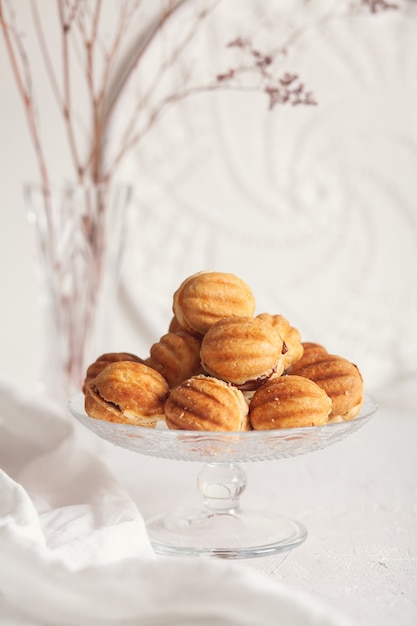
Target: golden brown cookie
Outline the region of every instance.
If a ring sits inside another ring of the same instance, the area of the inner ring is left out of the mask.
[[[237,388],[218,379],[203,375],[199,375],[185,381],[171,391],[165,405],[165,420],[170,429],[206,431],[240,431],[248,429],[248,406],[241,392]]]
[[[267,379],[273,375],[280,375],[283,370],[283,341],[277,330],[269,324],[258,318],[248,317],[234,317],[221,320],[209,328],[203,339],[201,349],[201,361],[205,371],[211,375],[231,383],[243,390],[247,391],[255,389]]]
[[[303,345],[301,341],[301,334],[298,329],[291,325],[287,318],[280,314],[261,313],[257,317],[272,325],[279,333],[285,344],[283,356],[284,370],[287,370],[290,366],[301,358],[303,354]]]
[[[137,425],[141,426],[154,427],[159,420],[164,419],[164,405],[169,392],[168,383],[159,372],[142,363],[131,361],[117,361],[108,365],[87,385],[85,397],[85,411],[91,417],[107,421]]]
[[[307,377],[315,382],[325,391],[332,401],[332,410],[329,417],[335,421],[339,418],[346,420],[353,419],[359,412],[363,403],[363,379],[356,365],[342,357],[322,352],[317,352],[304,362],[304,357],[290,368],[291,374]]]
[[[149,366],[155,368],[168,382],[170,389],[176,386],[186,379],[203,372],[200,360],[201,339],[183,330],[179,332],[170,332],[161,337],[160,340],[152,345],[150,351],[150,357],[145,361]]]
[[[267,430],[304,427],[309,426],[318,426],[326,423],[331,410],[331,400],[324,391],[317,384],[310,380],[300,376],[285,375],[268,381],[256,391],[250,403],[250,423],[255,430]]]
[[[255,309],[255,299],[251,289],[245,282],[233,274],[220,272],[204,271],[195,274],[187,278],[176,291],[173,298],[173,311],[178,323],[186,330],[190,332],[206,333],[210,326],[222,318],[232,316],[253,316]]]
[[[82,390],[85,393],[86,388],[91,380],[92,380],[109,364],[118,361],[127,361],[144,362],[142,359],[134,354],[125,352],[118,352],[116,353],[106,353],[101,355],[88,367],[83,385]]]

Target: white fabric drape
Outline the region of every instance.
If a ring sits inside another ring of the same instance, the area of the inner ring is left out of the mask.
[[[8,626],[81,625],[105,624],[188,625],[299,625],[347,625],[347,620],[310,597],[288,588],[247,567],[227,562],[155,557],[148,540],[143,519],[135,504],[98,456],[80,439],[71,417],[40,396],[28,393],[4,380],[0,382],[0,622]]]

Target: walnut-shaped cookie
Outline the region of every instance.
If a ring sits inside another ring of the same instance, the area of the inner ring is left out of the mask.
[[[283,339],[274,327],[258,318],[246,317],[231,317],[219,321],[209,329],[203,339],[201,349],[201,360],[204,370],[211,375],[233,384],[242,390],[249,391],[255,389],[272,376],[278,376],[282,374],[284,368],[283,357]]]
[[[165,417],[166,423],[170,429],[209,431],[237,431],[248,430],[248,406],[241,391],[235,387],[213,377],[202,375],[198,375],[183,382],[171,391],[165,405]]]
[[[358,415],[362,406],[364,398],[364,387],[362,377],[358,367],[345,358],[323,352],[317,352],[306,359],[302,358],[290,368],[290,373],[311,379],[321,387],[332,400],[332,409],[330,417],[333,421],[342,421],[352,419]]]
[[[173,313],[178,323],[187,331],[205,334],[212,325],[220,319],[234,315],[239,316],[253,316],[255,309],[255,299],[251,288],[240,278],[230,273],[203,271],[188,277],[175,292],[173,298]]]
[[[130,361],[117,361],[106,366],[87,386],[85,396],[85,411],[91,417],[107,421],[149,427],[154,427],[157,422],[164,419],[164,405],[169,392],[168,383],[162,375],[154,369],[142,363]]]
[[[92,363],[91,363],[87,369],[85,378],[83,384],[82,391],[85,393],[86,388],[92,379],[93,380],[108,364],[118,361],[127,361],[144,362],[142,359],[134,354],[126,352],[114,352],[110,353],[105,353],[101,355]]]
[[[301,358],[303,354],[303,345],[301,341],[301,333],[297,328],[291,325],[287,318],[280,314],[262,313],[256,316],[272,325],[279,333],[285,344],[284,355],[283,353],[284,370],[287,370],[290,366]]]
[[[193,376],[203,372],[200,360],[201,337],[191,334],[184,330],[177,332],[170,332],[162,336],[159,341],[153,344],[150,349],[150,357],[146,360],[146,364],[155,369],[165,377],[171,389],[183,381]]]
[[[300,376],[285,375],[268,381],[257,390],[251,399],[249,412],[251,427],[256,430],[268,430],[294,428],[324,425],[328,420],[332,403],[324,390],[311,380]]]

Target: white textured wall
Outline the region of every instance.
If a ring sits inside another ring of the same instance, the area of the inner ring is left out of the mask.
[[[164,333],[171,316],[171,293],[187,274],[206,268],[236,272],[252,286],[258,301],[258,311],[281,312],[301,329],[304,338],[326,344],[329,349],[356,360],[371,388],[404,374],[415,376],[417,369],[417,95],[417,3],[404,1],[400,11],[355,19],[330,21],[304,34],[288,58],[288,66],[301,75],[315,93],[319,107],[278,108],[268,113],[266,100],[259,94],[222,94],[198,96],[171,110],[126,163],[120,175],[135,184],[135,198],[123,270],[119,317],[113,347],[144,354],[150,343]],[[1,149],[2,160],[0,230],[0,269],[2,300],[0,335],[0,371],[31,385],[37,379],[43,342],[34,282],[33,263],[21,192],[23,182],[37,175],[22,111],[1,42]],[[222,66],[222,42],[237,31],[250,32],[257,17],[256,42],[270,44],[285,31],[282,15],[292,23],[308,17],[307,10],[296,8],[303,3],[225,0],[219,9],[223,19],[210,22],[197,47],[196,58],[203,68]],[[57,177],[64,175],[67,165],[57,144],[55,169]],[[341,2],[307,2],[320,15]],[[45,131],[51,142],[56,136],[58,121],[51,116]]]

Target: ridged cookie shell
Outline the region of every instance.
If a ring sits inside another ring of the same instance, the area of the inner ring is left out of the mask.
[[[281,314],[260,313],[257,317],[268,323],[277,330],[285,343],[286,349],[283,355],[284,366],[284,370],[288,369],[290,366],[301,358],[303,354],[303,345],[301,341],[301,333],[296,327],[292,326],[286,317]]]
[[[82,389],[84,393],[89,382],[95,378],[105,367],[111,363],[118,361],[133,361],[143,363],[144,361],[139,357],[134,354],[125,352],[118,352],[116,353],[105,353],[101,355],[92,363],[91,363],[87,369]]]
[[[183,330],[179,332],[170,332],[162,336],[159,341],[152,345],[150,351],[150,356],[146,363],[158,371],[167,381],[171,389],[192,376],[202,372],[202,368],[200,360],[200,355],[201,339]]]
[[[291,367],[290,373],[308,378],[312,380],[322,388],[332,400],[332,408],[331,417],[341,416],[345,416],[345,419],[351,419],[358,413],[363,402],[363,379],[356,365],[342,357],[325,353],[317,353],[311,356],[307,360],[302,359]]]
[[[205,370],[211,375],[231,383],[243,389],[248,390],[254,389],[272,375],[280,375],[283,370],[283,340],[277,331],[269,324],[258,318],[240,317],[234,317],[221,320],[210,328],[203,339],[201,349],[201,361]]]
[[[166,402],[165,409],[165,420],[170,429],[208,431],[240,431],[248,429],[248,406],[242,393],[236,388],[218,379],[202,375],[188,379],[172,390]]]
[[[85,406],[86,413],[91,417],[108,421],[148,426],[153,425],[159,420],[164,418],[164,411],[165,401],[169,392],[168,383],[157,371],[144,364],[131,361],[119,361],[107,365],[96,378],[90,382],[86,389]]]
[[[187,331],[205,334],[210,327],[219,320],[232,315],[245,316],[253,316],[255,309],[255,300],[252,290],[243,280],[231,273],[227,273],[204,271],[195,274],[187,278],[180,286],[174,294],[173,301],[173,313],[178,323]]]
[[[326,423],[331,410],[331,400],[319,386],[309,379],[299,376],[284,375],[266,383],[256,391],[250,403],[250,422],[254,430],[267,430],[293,428],[322,425]]]

